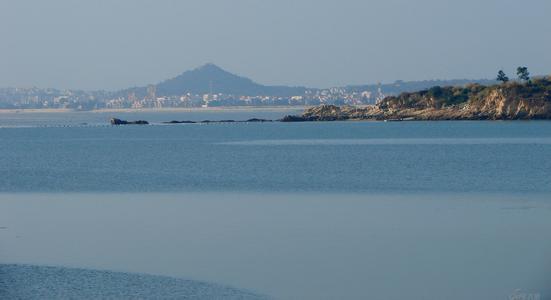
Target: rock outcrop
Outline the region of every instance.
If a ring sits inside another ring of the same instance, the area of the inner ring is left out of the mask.
[[[273,120],[256,118],[250,118],[252,119],[244,120],[245,121],[239,120],[230,120],[232,119],[224,120],[212,120],[194,121],[186,120],[180,121],[174,120],[167,122],[162,122],[165,124],[188,124],[201,123],[205,124],[212,123],[234,123],[263,122],[273,122]]]
[[[145,125],[149,124],[148,122],[144,120],[130,121],[123,120],[115,118],[112,118],[110,121],[111,125]]]

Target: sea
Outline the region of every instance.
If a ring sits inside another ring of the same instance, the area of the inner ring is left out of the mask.
[[[164,124],[172,120],[246,120],[251,118],[278,119],[288,114],[300,114],[296,108],[260,108],[174,111],[106,112],[40,112],[0,113],[0,299],[97,298],[194,299],[551,299],[551,121],[510,121],[298,122],[245,122]],[[150,125],[111,126],[108,120],[113,117],[128,120],[148,120]]]

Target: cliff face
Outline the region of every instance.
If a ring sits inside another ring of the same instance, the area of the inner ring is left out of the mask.
[[[505,89],[495,89],[490,91],[488,95],[480,99],[475,99],[469,102],[469,107],[475,114],[484,115],[491,119],[551,119],[551,98],[548,93],[544,93],[530,96],[517,94]]]
[[[472,85],[464,87],[434,87],[430,89],[414,93],[406,93],[393,97],[387,97],[377,105],[362,107],[339,107],[332,105],[323,105],[308,109],[300,116],[294,116],[295,120],[288,119],[287,121],[324,121],[347,120],[446,120],[506,120],[529,119],[551,119],[551,80],[547,78],[542,78],[526,84],[512,83],[487,87],[479,85]]]

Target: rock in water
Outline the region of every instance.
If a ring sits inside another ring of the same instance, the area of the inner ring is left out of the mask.
[[[256,118],[253,118],[249,119],[243,122],[272,122],[272,120],[264,119]]]
[[[302,116],[292,115],[286,115],[279,121],[284,122],[297,122],[312,121]]]
[[[130,121],[123,120],[116,118],[112,118],[110,121],[111,125],[145,125],[149,124],[148,122],[144,120]]]
[[[191,124],[196,123],[195,121],[191,121],[187,120],[181,121],[173,120],[168,122],[164,122],[162,123],[169,124]]]

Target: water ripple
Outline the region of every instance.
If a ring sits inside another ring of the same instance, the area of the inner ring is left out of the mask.
[[[268,298],[247,291],[203,282],[159,276],[82,269],[9,264],[0,264],[0,299],[13,299],[236,299],[243,300]]]
[[[551,145],[551,138],[374,138],[372,139],[284,139],[262,140],[236,141],[217,143],[223,145],[250,146],[274,146],[309,145],[315,146],[322,145],[470,145],[523,144],[535,144]]]

